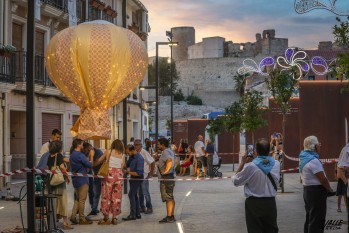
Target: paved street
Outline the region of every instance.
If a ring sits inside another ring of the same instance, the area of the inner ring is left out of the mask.
[[[128,215],[129,211],[129,203],[127,195],[123,195],[123,202],[122,206],[123,212],[119,218],[118,226],[98,226],[97,223],[87,226],[75,226],[75,229],[70,231],[79,233],[94,232],[150,232],[154,233],[161,232],[177,233],[182,226],[183,232],[190,233],[215,232],[226,233],[246,233],[246,229],[244,217],[244,204],[243,187],[236,188],[232,186],[231,179],[226,180],[177,182],[175,190],[176,206],[176,216],[177,220],[176,224],[159,224],[158,221],[165,216],[165,205],[161,203],[158,187],[158,182],[151,182],[151,191],[154,208],[154,214],[150,215],[142,215],[142,219],[129,222],[123,222],[121,218]],[[302,187],[299,182],[299,174],[287,174],[285,190],[288,191],[283,194],[279,193],[277,197],[278,213],[278,222],[281,233],[291,233],[302,232],[305,215],[302,196]],[[19,207],[18,203],[0,200],[0,213],[0,229],[21,225]],[[328,208],[327,220],[346,220],[347,213],[342,206],[343,213],[337,213],[336,197],[330,197],[327,202]],[[225,165],[220,169],[225,177],[233,175],[232,169],[232,165]],[[347,232],[347,226],[343,225],[340,230],[327,230],[324,232],[334,232],[336,233]],[[72,197],[72,189],[69,185],[69,197]],[[72,206],[72,198],[69,198],[69,205]],[[23,204],[24,213],[27,205]],[[334,189],[337,183],[332,183]],[[86,213],[90,210],[87,206]]]

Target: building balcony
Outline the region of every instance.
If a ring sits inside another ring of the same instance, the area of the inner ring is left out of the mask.
[[[35,88],[35,92],[37,93],[50,95],[61,96],[62,94],[55,86],[48,76],[44,63],[44,56],[36,55],[35,58],[34,76]],[[18,51],[14,53],[15,76],[14,80],[16,85],[15,89],[21,91],[26,91],[26,51]]]
[[[15,54],[9,52],[5,54],[1,53],[0,54],[0,92],[5,93],[7,93],[14,89],[15,89],[15,68],[16,70],[15,63]]]
[[[67,13],[68,11],[68,0],[41,0],[42,4],[42,14],[52,17],[59,17]]]
[[[14,84],[15,82],[15,74],[16,76],[15,69],[16,69],[15,64],[15,54],[10,52],[6,53],[8,54],[1,54],[0,57],[0,82],[5,83]]]

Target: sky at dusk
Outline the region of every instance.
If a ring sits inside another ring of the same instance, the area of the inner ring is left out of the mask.
[[[321,9],[316,9],[304,14],[299,14],[294,11],[294,0],[175,0],[141,0],[149,12],[149,21],[151,29],[148,39],[148,48],[149,56],[155,56],[155,42],[167,41],[165,32],[172,27],[187,26],[194,26],[196,33],[196,43],[201,42],[203,37],[219,36],[224,37],[226,41],[233,41],[234,43],[255,42],[255,33],[261,33],[266,29],[275,29],[277,38],[289,38],[289,46],[295,46],[308,49],[316,48],[319,41],[333,41],[332,28],[337,22],[335,19],[336,15],[329,11]],[[345,0],[336,0],[336,8],[344,11],[349,10],[349,1]],[[168,57],[169,49],[162,45],[159,49],[160,55]],[[323,2],[331,2],[334,0],[320,0]]]

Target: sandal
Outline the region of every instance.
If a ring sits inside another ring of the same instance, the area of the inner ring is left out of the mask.
[[[69,224],[63,224],[63,228],[64,230],[68,230],[75,229]]]
[[[117,218],[112,218],[111,224],[112,223],[113,225],[117,225]]]
[[[104,220],[100,220],[98,223],[98,225],[110,225],[110,223],[109,219],[102,219]]]

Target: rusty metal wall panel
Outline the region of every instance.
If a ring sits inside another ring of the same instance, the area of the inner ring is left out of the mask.
[[[173,139],[177,146],[179,145],[181,139],[183,139],[187,140],[188,136],[188,124],[187,120],[178,120],[173,122]]]
[[[219,140],[218,148],[219,156],[222,157],[222,163],[237,163],[239,162],[240,142],[240,133],[230,133],[226,131],[223,131],[222,133],[218,135],[218,142]],[[222,154],[224,153],[229,153],[227,154]]]
[[[188,119],[188,145],[194,145],[197,140],[198,135],[200,134],[204,136],[205,136],[205,130],[208,123],[208,120],[206,119]]]
[[[285,131],[286,131],[286,136],[285,147],[284,149],[288,155],[294,157],[298,157],[300,151],[299,128],[299,98],[295,98],[290,100],[291,107],[292,109],[291,113],[287,115],[287,119]],[[271,134],[275,132],[282,133],[282,115],[279,109],[272,98],[269,101],[269,108],[267,112],[263,116],[266,121],[267,119],[267,125],[261,128],[256,130],[254,134],[255,140],[259,138],[267,138],[270,142]],[[292,161],[285,158],[285,169],[290,168],[297,167],[299,162]],[[252,141],[252,133],[246,133],[246,143],[251,145]]]
[[[291,112],[287,114],[285,131],[284,146],[284,150],[288,156],[294,157],[298,157],[300,151],[302,147],[299,135],[300,124],[299,119],[299,112],[300,98],[292,98],[290,101],[291,108]],[[270,140],[270,135],[275,132],[282,133],[282,115],[280,109],[271,97],[269,100],[269,120],[268,118],[269,135],[268,139]],[[284,167],[285,169],[297,167],[299,162],[286,159],[284,161],[285,165]]]
[[[348,94],[341,94],[340,91],[343,86],[343,83],[339,81],[320,81],[316,82],[308,81],[301,81],[300,84],[300,110],[300,120],[301,124],[300,131],[300,139],[303,143],[304,138],[310,135],[314,135],[317,136],[322,145],[320,155],[321,158],[338,158],[340,152],[345,143],[345,116],[347,112],[348,104],[349,99]],[[334,179],[334,170],[335,164],[328,164],[324,165],[327,177],[333,181]]]

